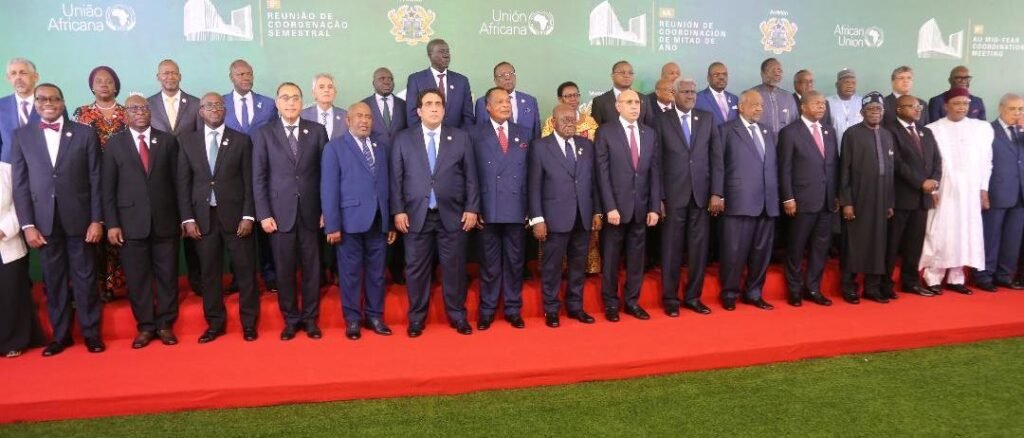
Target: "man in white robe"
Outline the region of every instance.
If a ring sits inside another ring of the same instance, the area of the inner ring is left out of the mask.
[[[925,242],[919,266],[923,271],[925,281],[931,291],[939,291],[944,276],[946,280],[945,288],[963,294],[973,293],[965,285],[964,267],[985,269],[985,253],[982,217],[981,211],[989,209],[988,186],[992,168],[992,149],[993,131],[991,125],[983,121],[967,118],[970,102],[969,94],[965,88],[953,88],[945,92],[947,116],[928,125],[935,137],[942,157],[943,178],[939,188],[934,194],[936,207],[929,212]]]

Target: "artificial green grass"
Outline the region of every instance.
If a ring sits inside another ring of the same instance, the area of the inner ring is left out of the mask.
[[[0,436],[218,436],[526,436],[741,436],[764,437],[789,436],[971,436],[1024,437],[1024,337],[978,343],[916,350],[812,360],[737,369],[709,371],[618,381],[459,395],[325,403],[10,425],[0,428]]]

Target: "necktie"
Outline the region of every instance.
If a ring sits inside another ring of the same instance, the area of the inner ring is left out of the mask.
[[[681,124],[685,140],[688,148],[692,148],[691,141],[692,139],[691,130],[688,122],[689,114],[683,114],[681,117]]]
[[[719,108],[723,116],[723,119],[728,119],[728,112],[729,112],[728,108],[727,103],[724,97],[724,91],[721,93],[717,93],[716,98]]]
[[[818,123],[813,123],[813,137],[816,144],[819,150],[823,157],[825,156],[825,152],[822,134]]]
[[[428,163],[430,167],[431,173],[433,173],[435,169],[437,151],[436,148],[436,144],[434,139],[435,133],[430,131],[428,134],[429,140],[427,146]],[[437,202],[435,194],[432,186],[429,197],[428,208],[433,209],[437,208]]]
[[[21,117],[19,117],[19,127],[26,125],[29,117],[28,106],[28,101],[21,101]]]
[[[668,112],[674,109],[674,108],[672,104],[666,105],[668,106],[663,107],[663,112]]]
[[[576,162],[577,164],[576,157],[574,147],[570,139],[566,139],[565,143],[564,152],[565,156],[569,163],[571,168],[575,168]]]
[[[361,146],[362,152],[371,170],[375,172],[375,161],[373,156],[370,150],[370,147],[367,139],[364,139],[360,142]]]
[[[328,112],[322,112],[321,115],[321,124],[326,127],[327,125],[329,114]]]
[[[168,113],[167,113],[170,129],[173,131],[176,126],[176,122],[178,109],[178,99],[174,98],[165,97],[166,105],[168,109]]]
[[[388,100],[386,96],[381,98],[383,105],[383,119],[385,127],[390,128],[392,122],[391,111],[389,107]]]
[[[919,154],[923,155],[923,151],[921,141],[919,136],[915,129],[915,125],[911,124],[907,128],[917,150]]]
[[[635,171],[638,168],[639,162],[639,149],[635,133],[635,125],[627,125],[630,133],[630,139],[629,137],[632,164]]]
[[[293,156],[293,157],[297,157],[298,151],[298,142],[297,137],[295,131],[297,127],[293,125],[291,126],[287,126],[288,134],[287,136],[290,150]]]
[[[51,129],[51,130],[59,132],[60,128],[61,127],[59,123],[50,123],[40,122],[39,126],[41,130],[42,129]]]
[[[214,174],[219,148],[218,137],[218,132],[214,131],[209,134],[210,138],[208,146],[208,158],[211,176]],[[215,207],[217,204],[214,190],[211,188],[210,205]]]
[[[1019,131],[1016,127],[1012,126],[1008,128],[1011,134],[1010,136],[1012,143],[1017,145],[1021,145],[1021,136]]]
[[[438,77],[438,88],[443,98],[447,101],[446,90],[444,79],[445,74],[440,74],[436,77]]]
[[[249,109],[246,97],[241,97],[242,108],[241,113],[241,130],[245,133],[249,133],[250,124]]]
[[[504,127],[499,125],[497,128],[497,135],[498,141],[501,146],[502,152],[507,155],[508,149],[508,139],[504,131]]]
[[[765,156],[765,147],[757,131],[759,127],[756,125],[750,125],[748,128],[762,160],[764,160]]]
[[[139,141],[138,148],[139,146],[139,151],[140,159],[147,175],[150,173],[150,162],[149,149],[144,135],[140,134],[138,137]]]

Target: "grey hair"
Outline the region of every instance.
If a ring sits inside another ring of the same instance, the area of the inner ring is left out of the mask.
[[[36,67],[34,63],[26,58],[20,57],[14,57],[8,61],[7,66],[8,71],[13,65],[18,64],[23,64],[27,65],[29,69],[32,73],[36,73]]]
[[[1014,93],[1005,93],[1001,98],[999,102],[999,107],[1003,107],[1009,102],[1015,100],[1020,100],[1022,99],[1021,95]]]
[[[673,87],[678,90],[679,86],[685,83],[692,83],[696,85],[695,79],[689,76],[684,75],[680,75],[673,83]]]
[[[311,88],[312,91],[315,91],[316,85],[317,80],[324,78],[329,79],[332,83],[336,83],[335,82],[334,76],[328,73],[319,73],[314,76],[314,77],[312,81]]]

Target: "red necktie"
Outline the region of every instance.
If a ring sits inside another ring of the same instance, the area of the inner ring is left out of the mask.
[[[907,128],[913,140],[915,146],[919,154],[923,155],[923,151],[921,143],[920,136],[916,133],[915,125],[911,124]]]
[[[438,88],[441,94],[444,99],[447,99],[446,92],[446,86],[445,88],[444,78],[445,74],[439,74],[438,77]]]
[[[145,135],[138,135],[139,143],[139,153],[142,164],[148,176],[150,170],[150,164],[149,149],[145,139]]]
[[[59,123],[50,123],[40,122],[39,127],[39,128],[43,130],[48,129],[59,132],[60,128],[61,127]]]
[[[635,125],[629,125],[628,127],[630,131],[630,139],[629,137],[632,162],[632,164],[635,171],[638,167],[639,161],[639,150],[637,140],[635,134]]]
[[[503,127],[499,125],[497,128],[497,134],[498,140],[501,146],[503,154],[507,155],[508,149],[508,139],[504,131]]]
[[[822,135],[818,124],[814,122],[813,127],[813,134],[814,140],[819,150],[823,157],[825,156],[825,152],[824,147]]]

